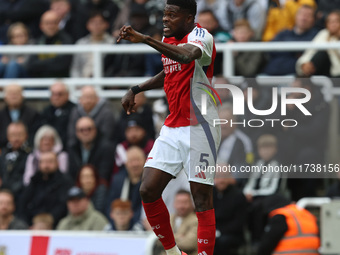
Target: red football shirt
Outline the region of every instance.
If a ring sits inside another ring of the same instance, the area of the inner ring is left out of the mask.
[[[198,82],[203,83],[210,83],[211,79],[213,76],[213,68],[216,51],[214,41],[212,35],[206,30],[196,23],[196,27],[182,39],[178,40],[173,37],[169,38],[162,38],[164,43],[180,46],[187,44],[191,44],[200,48],[202,52],[201,58],[195,60],[188,64],[181,64],[163,55],[162,56],[163,67],[165,72],[164,89],[168,100],[170,113],[166,119],[164,124],[169,127],[177,127],[193,125],[195,122],[190,114],[191,110],[191,98],[190,94],[191,84],[194,84]]]

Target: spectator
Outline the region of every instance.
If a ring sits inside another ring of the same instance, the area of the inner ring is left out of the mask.
[[[4,147],[7,143],[6,132],[8,125],[12,122],[22,121],[28,128],[28,135],[30,144],[31,144],[35,133],[38,128],[40,124],[40,116],[38,112],[25,104],[24,99],[22,93],[22,87],[16,84],[11,84],[6,86],[4,90],[5,96],[4,100],[5,102],[5,106],[0,112],[0,147]]]
[[[76,39],[79,39],[87,35],[89,31],[87,30],[86,23],[91,15],[92,12],[100,12],[109,23],[109,27],[108,30],[112,32],[112,25],[115,21],[119,13],[119,8],[115,2],[116,1],[106,0],[87,0],[79,4],[77,12],[78,12],[77,32]]]
[[[244,19],[248,20],[254,33],[255,38],[257,39],[261,38],[264,26],[265,19],[266,15],[265,16],[265,11],[262,6],[258,1],[254,0],[232,0],[229,1],[225,10],[226,19],[226,23],[220,23],[223,29],[227,31],[231,31],[234,27],[235,22],[240,19]]]
[[[50,88],[50,104],[43,110],[42,115],[42,120],[43,124],[46,124],[54,127],[58,133],[61,139],[62,143],[65,149],[67,146],[67,141],[68,137],[67,130],[70,116],[71,112],[75,105],[69,99],[69,90],[67,86],[61,81],[56,81]]]
[[[127,160],[125,164],[125,169],[121,169],[114,177],[109,188],[108,202],[107,202],[106,215],[110,218],[110,206],[113,201],[119,198],[124,201],[128,200],[131,201],[134,214],[132,224],[134,224],[140,221],[142,207],[141,198],[139,194],[139,189],[140,187],[142,174],[145,161],[145,154],[139,147],[133,146],[128,149],[126,153]]]
[[[264,63],[264,58],[262,52],[234,52],[234,71],[236,75],[248,77],[254,77],[262,67],[263,61]],[[234,28],[232,31],[232,39],[228,43],[239,43],[250,42],[254,41],[254,32],[247,20],[242,19],[234,22]]]
[[[32,222],[33,224],[30,229],[33,230],[53,230],[54,222],[53,216],[51,214],[47,213],[40,213],[33,217]]]
[[[28,229],[28,225],[24,222],[15,216],[14,215],[15,210],[14,195],[9,190],[3,189],[4,190],[0,190],[0,230],[19,230]]]
[[[267,208],[264,216],[268,216],[268,223],[265,229],[265,232],[261,240],[257,253],[259,255],[267,255],[280,253],[285,254],[319,254],[320,241],[317,220],[310,212],[305,209],[301,208],[294,204],[290,204],[288,200],[278,195],[274,195],[267,199],[265,207]]]
[[[70,0],[51,0],[50,3],[50,10],[55,12],[58,16],[60,21],[58,25],[60,30],[62,30],[72,37],[72,42],[76,41],[75,35],[76,36],[78,30],[76,20],[77,22],[75,6],[72,6]]]
[[[54,219],[54,224],[57,224],[60,219],[66,215],[66,205],[67,191],[71,185],[69,178],[61,173],[58,166],[57,155],[53,152],[45,152],[40,155],[39,164],[39,171],[32,177],[31,182],[24,190],[20,204],[21,208],[19,211],[21,218],[25,220],[30,226],[33,217],[39,213],[51,213]]]
[[[91,164],[97,167],[99,175],[104,180],[108,183],[113,169],[114,163],[114,158],[112,153],[116,150],[113,144],[99,134],[95,124],[94,120],[89,117],[81,117],[76,124],[76,133],[78,140],[76,144],[72,146],[69,150],[69,155],[70,173],[74,180],[75,180],[81,168],[84,164]]]
[[[295,22],[296,14],[299,8],[303,5],[307,5],[315,9],[316,9],[316,3],[321,1],[309,0],[285,0],[283,1],[269,1],[269,5],[265,27],[262,38],[262,41],[271,41],[281,31],[287,29],[293,29]]]
[[[146,7],[147,3],[153,1],[151,0],[126,0],[123,5],[113,25],[113,35],[116,39],[118,37],[120,28],[124,25],[128,23],[129,23],[129,18],[131,15],[132,10],[135,6],[139,6],[143,8],[147,8]],[[163,10],[164,8],[164,4],[161,4],[160,8],[158,9]],[[144,10],[147,11],[146,9]]]
[[[322,29],[325,27],[325,22],[328,15],[335,10],[339,10],[340,8],[340,1],[338,0],[325,0],[321,1],[317,1],[318,5],[317,12],[316,18],[317,16],[317,26]]]
[[[339,166],[340,164],[339,164],[336,166],[338,171],[337,174],[337,178],[333,184],[329,187],[326,193],[326,196],[332,198],[340,198],[340,175]]]
[[[287,105],[286,119],[295,119],[299,124],[293,128],[283,128],[284,138],[282,141],[285,145],[285,149],[284,154],[286,154],[288,159],[287,163],[290,164],[302,165],[307,164],[324,164],[325,160],[325,154],[327,141],[330,116],[330,106],[324,99],[320,89],[313,84],[309,78],[298,78],[293,82],[292,87],[303,88],[309,90],[311,94],[311,99],[303,105],[311,114],[311,116],[306,116],[293,104]],[[294,178],[288,180],[288,183],[292,192],[292,200],[297,201],[303,197],[312,197],[316,196],[316,188],[318,184],[318,178],[308,178],[308,173],[307,169],[303,168],[304,178]],[[291,93],[288,98],[299,98],[304,97],[303,93]]]
[[[38,171],[39,167],[39,161],[42,153],[47,152],[52,152],[56,153],[58,162],[59,170],[63,173],[68,173],[68,156],[67,152],[62,151],[63,145],[59,136],[55,129],[52,127],[47,125],[43,125],[45,126],[40,127],[37,132],[34,139],[34,150],[28,156],[25,167],[25,171],[23,179],[25,186],[29,185],[32,177]]]
[[[215,184],[213,192],[213,198],[215,210],[216,224],[216,238],[214,254],[216,255],[231,254],[237,254],[235,251],[245,242],[244,235],[244,230],[246,218],[247,203],[246,199],[241,190],[237,187],[235,179],[231,175],[231,173],[220,171],[216,173],[215,180]],[[225,167],[229,165],[221,165]]]
[[[100,99],[97,94],[94,87],[90,86],[86,86],[81,89],[81,95],[79,99],[79,103],[77,105],[72,111],[70,117],[68,129],[68,145],[71,146],[76,142],[76,136],[75,132],[76,122],[82,117],[86,116],[91,117],[94,121],[101,135],[105,137],[111,141],[115,141],[115,128],[114,130],[115,122],[114,115],[112,111],[112,106],[109,102],[104,99]]]
[[[311,41],[318,32],[314,27],[315,20],[314,15],[314,8],[308,5],[302,5],[299,9],[296,14],[295,21],[295,25],[293,29],[289,30],[284,30],[275,36],[275,38],[271,41],[275,42],[296,41]],[[263,73],[270,75],[284,75],[295,74],[295,68],[296,62],[301,54],[301,52],[297,52],[271,52],[269,61],[264,69]]]
[[[260,241],[263,231],[265,225],[262,219],[263,207],[263,203],[265,198],[278,192],[279,191],[280,179],[281,175],[280,172],[268,171],[263,171],[265,167],[277,167],[281,164],[276,159],[278,147],[276,136],[265,134],[260,136],[257,142],[257,148],[260,159],[255,164],[260,171],[252,172],[243,190],[243,192],[249,203],[248,215],[249,227],[252,237],[252,242],[255,246]]]
[[[106,218],[99,212],[94,209],[92,204],[83,191],[78,187],[73,187],[68,191],[67,206],[69,214],[64,218],[60,222],[57,227],[57,230],[66,230],[89,231],[96,231],[103,230],[108,223]]]
[[[25,167],[27,157],[30,151],[30,149],[27,144],[27,131],[25,125],[21,122],[14,122],[9,125],[7,129],[7,137],[9,142],[5,148],[1,150],[0,163],[0,187],[10,190],[13,194],[15,201],[16,206],[18,209],[18,202],[22,193],[24,187],[23,182],[23,178]]]
[[[194,212],[194,208],[193,203],[190,192],[185,190],[179,190],[176,195],[174,200],[175,214],[170,216],[170,220],[171,226],[173,230],[176,243],[178,247],[189,255],[193,255],[197,254],[197,227],[198,223],[197,218]]]
[[[105,186],[106,181],[101,179],[99,176],[98,171],[93,165],[87,164],[83,165],[79,172],[77,179],[77,186],[81,188],[85,194],[91,201],[94,206],[95,209],[102,213],[105,213],[105,202],[107,190],[106,184]]]
[[[298,60],[296,64],[296,73],[301,76],[322,75],[332,76],[335,77],[340,76],[340,51],[337,49],[332,49],[325,51],[319,51],[311,49],[312,50],[306,50],[303,54]],[[326,22],[326,29],[321,30],[314,38],[313,41],[315,43],[330,42],[339,41],[340,35],[340,11],[332,11],[328,16]]]
[[[163,64],[161,60],[161,54],[159,53],[150,53],[145,55],[145,71],[144,76],[147,76],[152,77],[156,75],[162,71],[163,69]],[[153,28],[151,29],[150,30],[150,36],[154,39],[159,40],[157,41],[162,41],[162,31],[161,29]]]
[[[40,53],[42,54],[34,55],[30,56],[28,60],[27,70],[29,75],[32,77],[68,77],[72,56],[70,55],[59,55],[47,53]],[[39,45],[59,45],[72,44],[72,39],[63,31],[59,29],[59,25],[60,19],[56,12],[52,11],[47,11],[42,15],[40,23],[40,28],[43,34],[36,43]]]
[[[138,231],[142,230],[140,224],[132,224],[133,214],[132,205],[131,201],[124,201],[120,199],[117,199],[112,202],[111,206],[110,217],[113,223],[113,225],[107,225],[106,230],[127,231],[133,230],[134,231]]]
[[[82,45],[103,44],[109,44],[109,45],[114,43],[112,36],[106,32],[109,26],[108,22],[100,11],[92,13],[87,22],[87,28],[90,33],[86,36],[80,39],[76,43],[76,45]],[[78,77],[88,78],[93,76],[93,53],[87,53],[85,54],[78,54],[74,56],[71,69],[71,77]]]
[[[236,166],[238,168],[245,165],[253,163],[253,148],[252,143],[249,137],[236,127],[238,126],[230,123],[237,121],[236,116],[233,115],[232,110],[232,106],[229,104],[224,104],[219,110],[219,118],[229,122],[221,125],[221,144],[217,154],[218,162],[221,163],[228,164],[232,166]],[[241,176],[235,176],[237,178]]]
[[[147,156],[151,150],[154,143],[153,139],[148,138],[146,128],[144,125],[144,121],[138,116],[128,116],[125,131],[126,140],[121,143],[117,145],[115,163],[118,168],[122,166],[122,165],[126,163],[126,157],[127,159],[126,153],[127,149],[133,146],[137,146],[141,148],[144,152],[145,156]]]
[[[205,10],[211,10],[216,18],[217,18],[218,22],[221,26],[221,27],[224,31],[228,31],[223,24],[226,24],[227,22],[227,18],[225,14],[226,13],[225,11],[227,7],[228,3],[228,1],[222,0],[197,0],[197,12],[198,14]],[[199,23],[198,21],[198,17],[197,15],[196,21]]]
[[[0,41],[6,42],[6,36],[7,30],[9,25],[17,22],[21,22],[25,23],[27,27],[28,27],[32,34],[33,38],[35,38],[40,35],[39,26],[39,20],[41,15],[47,10],[49,5],[48,1],[42,0],[17,0],[13,2],[6,0],[0,0],[0,7],[1,5],[0,14]]]
[[[162,198],[168,209],[170,215],[175,214],[174,200],[176,195],[179,190],[186,190],[190,192],[190,184],[187,180],[187,177],[183,170],[176,177],[171,180],[164,190],[162,194]],[[141,221],[145,229],[149,231],[153,231],[147,219],[143,208],[142,210],[141,217]]]
[[[134,54],[127,53],[123,54],[116,54],[113,56],[107,58],[105,66],[106,66],[105,76],[122,77],[137,76],[143,76],[145,72],[145,55],[141,54]],[[150,34],[151,27],[150,26],[148,13],[144,5],[135,3],[131,5],[130,14],[128,22],[135,30],[141,33],[146,34]],[[130,42],[124,40],[119,43],[121,44],[130,44]]]
[[[27,77],[27,73],[25,65],[27,64],[28,55],[18,54],[20,55],[3,55],[0,62],[0,77],[7,78],[23,78]],[[26,26],[22,22],[18,22],[13,24],[9,27],[7,32],[10,45],[15,45],[19,46],[21,45],[25,45],[29,43],[29,32]]]
[[[134,111],[134,116],[139,116],[137,117],[139,120],[143,120],[143,126],[144,126],[147,133],[147,137],[150,139],[154,139],[155,137],[155,129],[153,121],[153,111],[150,106],[147,102],[147,99],[144,92],[143,92],[136,94],[135,99]],[[120,114],[119,123],[118,121],[117,133],[120,135],[117,135],[117,141],[120,142],[126,140],[125,132],[126,132],[127,123],[130,118],[135,118],[128,115],[127,114],[123,109]]]
[[[222,30],[220,26],[220,24],[213,11],[209,9],[204,9],[206,10],[203,10],[198,13],[197,20],[198,24],[205,28],[209,31],[209,33],[213,35],[214,40],[217,44],[217,42],[223,43],[229,41],[231,38],[231,34]],[[218,52],[216,55],[215,59],[214,68],[214,75],[223,73],[222,67],[223,57],[223,53]]]
[[[216,43],[220,42],[223,43],[228,41],[231,39],[231,35],[221,29],[219,22],[215,15],[213,11],[209,9],[206,9],[199,12],[197,17],[197,21],[202,27],[207,29],[213,36]]]

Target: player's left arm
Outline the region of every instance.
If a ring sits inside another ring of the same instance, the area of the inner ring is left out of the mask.
[[[120,31],[119,37],[117,41],[118,43],[122,39],[124,39],[134,43],[144,43],[152,47],[169,58],[183,64],[187,64],[195,60],[195,59],[199,59],[202,55],[202,50],[198,47],[194,45],[190,44],[186,44],[182,47],[161,42],[147,35],[142,34],[136,31],[130,26],[123,26]]]

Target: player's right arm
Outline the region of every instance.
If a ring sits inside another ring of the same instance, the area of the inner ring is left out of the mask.
[[[164,81],[165,75],[164,70],[159,73],[153,77],[149,79],[143,83],[139,85],[138,85],[141,91],[145,91],[153,89],[162,88],[164,85]],[[131,89],[129,89],[122,99],[121,102],[124,109],[127,113],[128,115],[135,111],[133,108],[135,104],[135,95]]]

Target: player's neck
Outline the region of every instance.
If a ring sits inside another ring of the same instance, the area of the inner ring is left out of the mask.
[[[183,29],[183,33],[177,35],[174,37],[178,40],[181,40],[195,28],[196,24],[194,23],[193,23],[189,25],[188,26],[184,31]]]

